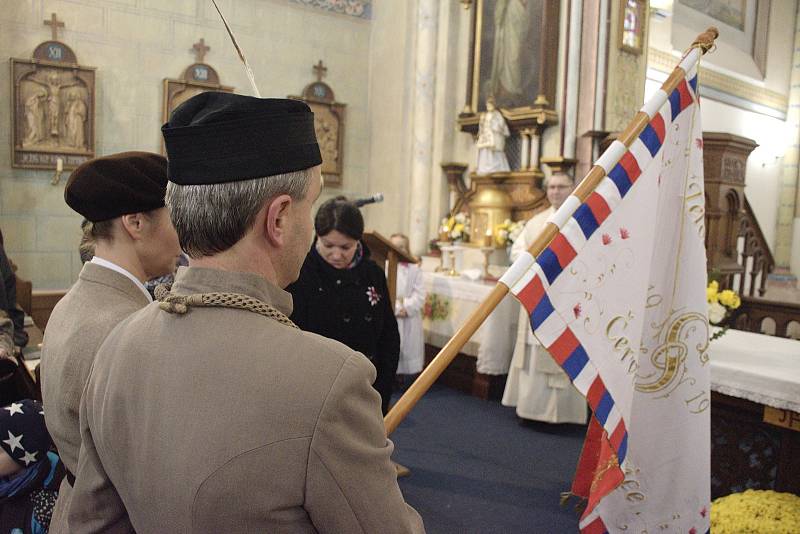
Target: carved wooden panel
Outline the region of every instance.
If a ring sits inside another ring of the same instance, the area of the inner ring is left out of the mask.
[[[40,44],[35,50],[32,59],[11,59],[12,107],[12,167],[43,169],[57,169],[57,161],[61,158],[64,169],[72,169],[94,157],[95,135],[95,68],[78,65],[76,55],[66,44],[53,40]]]

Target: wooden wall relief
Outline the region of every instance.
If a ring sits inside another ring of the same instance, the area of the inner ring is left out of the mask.
[[[320,59],[312,68],[318,80],[306,86],[303,90],[301,96],[289,96],[289,98],[301,100],[307,103],[314,114],[315,130],[322,157],[322,172],[325,185],[342,185],[345,127],[345,112],[346,104],[336,102],[332,88],[321,79],[327,74],[327,68]]]
[[[19,168],[46,169],[60,169],[58,161],[64,169],[73,169],[82,163],[94,157],[95,137],[95,68],[79,65],[75,54],[71,48],[58,40],[58,31],[65,26],[54,13],[43,23],[51,28],[53,38],[36,46],[32,59],[10,59],[12,91],[12,166]]]
[[[164,92],[162,122],[167,122],[172,111],[181,104],[190,98],[198,94],[209,91],[234,92],[234,87],[221,85],[219,76],[215,69],[203,61],[205,56],[211,48],[205,44],[204,37],[192,46],[195,54],[195,63],[187,67],[179,79],[164,79]]]

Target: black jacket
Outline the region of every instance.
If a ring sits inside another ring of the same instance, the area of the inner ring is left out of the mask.
[[[301,328],[341,342],[354,350],[361,352],[371,360],[378,373],[373,387],[381,394],[384,415],[388,409],[393,381],[398,366],[400,340],[397,323],[394,314],[394,303],[390,302],[387,284],[383,269],[369,259],[369,250],[362,244],[363,256],[359,263],[350,269],[338,269],[325,262],[313,245],[303,264],[298,280],[285,289],[293,295],[293,312],[290,318]]]

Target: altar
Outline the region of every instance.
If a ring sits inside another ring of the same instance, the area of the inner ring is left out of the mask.
[[[442,382],[482,398],[500,399],[502,394],[512,355],[519,313],[519,305],[514,297],[509,294],[501,302],[463,348],[454,362],[442,377]],[[433,272],[423,272],[425,290],[427,294],[423,323],[427,360],[431,359],[444,346],[495,286],[496,282],[475,281],[460,277]]]
[[[713,498],[748,489],[770,489],[800,494],[800,341],[729,329],[725,335],[711,343],[709,348],[712,396],[711,415],[711,490]]]

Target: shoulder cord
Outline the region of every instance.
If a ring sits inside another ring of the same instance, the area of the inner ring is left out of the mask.
[[[240,309],[253,312],[294,328],[298,328],[286,315],[274,307],[262,301],[246,295],[235,293],[208,293],[185,295],[178,295],[170,293],[171,285],[159,284],[154,292],[160,308],[168,313],[185,314],[192,307],[216,307]]]

